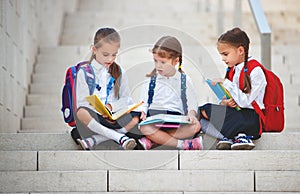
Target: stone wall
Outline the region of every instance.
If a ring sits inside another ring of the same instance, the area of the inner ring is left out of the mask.
[[[23,116],[23,109],[26,102],[26,95],[28,91],[28,85],[31,81],[31,74],[33,70],[37,55],[41,46],[46,47],[57,46],[59,42],[60,33],[65,12],[75,10],[77,6],[77,0],[53,0],[49,1],[45,0],[1,0],[0,3],[0,86],[0,132],[17,132],[20,128],[20,121]]]

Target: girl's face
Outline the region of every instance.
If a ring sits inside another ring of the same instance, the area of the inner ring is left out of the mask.
[[[108,68],[115,60],[118,53],[119,47],[120,49],[120,44],[116,42],[102,42],[102,45],[98,48],[97,49],[94,45],[93,48],[93,53],[94,53],[96,57],[96,61],[101,64]]]
[[[179,62],[179,58],[174,59],[164,58],[160,57],[159,55],[154,53],[153,56],[154,61],[155,65],[155,67],[158,73],[163,76],[170,77],[174,75],[175,75],[176,71],[175,67],[178,62]]]
[[[218,51],[222,58],[222,61],[224,61],[228,67],[232,67],[244,61],[244,49],[242,46],[236,47],[229,45],[231,44],[223,43],[218,43],[217,47]]]

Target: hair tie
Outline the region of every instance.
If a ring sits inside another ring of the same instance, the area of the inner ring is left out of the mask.
[[[181,63],[178,67],[180,70],[182,67]]]
[[[248,69],[246,68],[244,68],[244,72],[247,73],[248,71]]]

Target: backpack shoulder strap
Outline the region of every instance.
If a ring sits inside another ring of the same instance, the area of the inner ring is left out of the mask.
[[[186,89],[186,75],[185,73],[181,73],[181,96],[183,107],[184,112],[186,115],[188,111],[187,110],[187,104]]]
[[[95,81],[95,74],[93,69],[91,65],[92,64],[87,64],[89,65],[83,65],[80,67],[83,71],[85,75],[85,79],[88,85],[89,89],[89,94],[92,95],[94,91],[96,86]]]
[[[187,106],[186,89],[186,74],[182,73],[181,74],[181,98],[183,106],[184,113],[187,114]],[[148,99],[147,104],[148,102],[148,107],[149,107],[153,100],[154,93],[154,89],[156,85],[156,76],[152,76],[149,84],[148,95]]]
[[[154,93],[154,89],[156,85],[156,76],[151,76],[151,79],[149,84],[148,95],[148,99],[147,104],[148,102],[148,106],[149,108],[150,104],[152,104]]]

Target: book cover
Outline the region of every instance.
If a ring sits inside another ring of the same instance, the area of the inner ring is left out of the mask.
[[[215,85],[213,85],[211,80],[210,79],[206,79],[206,82],[215,94],[219,100],[222,100],[225,95],[227,100],[231,98],[231,95],[228,90],[224,87],[222,83],[218,83]],[[236,106],[235,110],[240,110],[240,107],[238,106]]]
[[[179,124],[190,124],[190,121],[189,121],[187,116],[181,115],[160,114],[158,114],[156,115],[145,118],[147,119],[139,123],[139,126],[151,124],[154,124],[159,127],[172,127],[177,128],[181,125]]]
[[[137,103],[127,107],[125,107],[118,111],[113,113],[110,111],[108,107],[106,107],[104,103],[99,99],[97,95],[93,94],[95,95],[87,96],[86,99],[96,110],[97,111],[102,115],[106,115],[111,120],[116,120],[123,116],[124,115],[128,113],[129,113],[135,109],[139,106],[143,104],[143,102]]]

